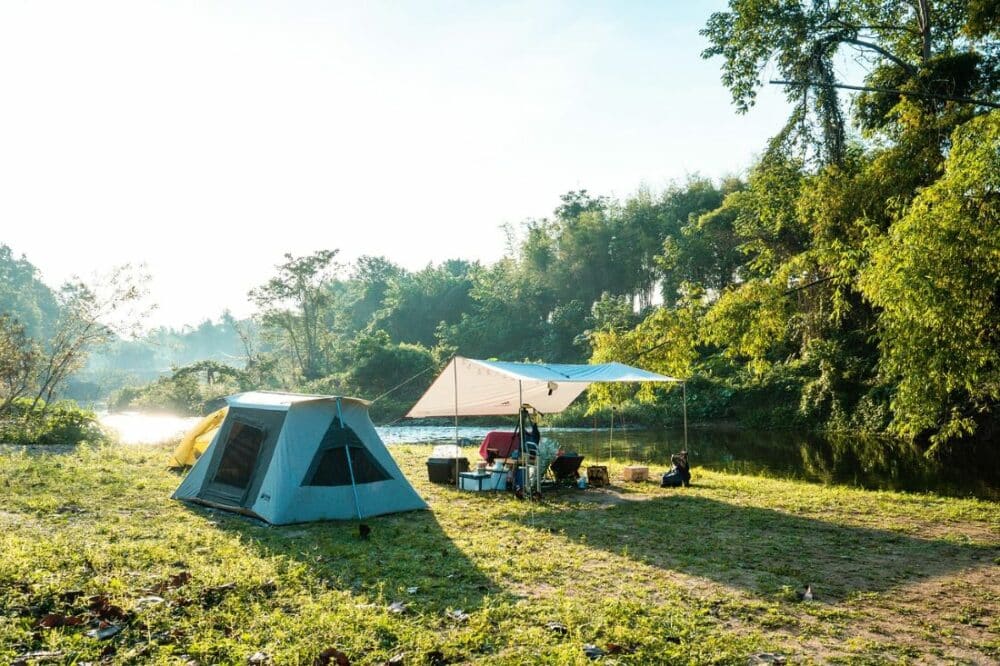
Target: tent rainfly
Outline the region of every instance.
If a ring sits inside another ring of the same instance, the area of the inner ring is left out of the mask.
[[[368,414],[368,402],[354,398],[258,392],[248,392],[227,398],[228,412],[209,446],[174,493],[174,498],[247,514],[276,525],[330,519],[360,519],[389,513],[428,508],[403,475],[376,432]]]

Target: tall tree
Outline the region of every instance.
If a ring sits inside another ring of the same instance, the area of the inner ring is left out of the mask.
[[[788,0],[730,0],[728,11],[713,13],[701,33],[711,41],[703,53],[704,58],[723,57],[722,82],[731,90],[736,108],[745,113],[754,103],[758,89],[764,84],[761,74],[773,65],[782,78],[797,84],[786,87],[786,95],[796,108],[774,145],[781,146],[800,138],[818,149],[820,163],[840,162],[846,154],[845,121],[836,84],[852,83],[915,94],[907,99],[908,105],[922,113],[938,113],[951,103],[931,96],[995,98],[996,88],[988,84],[997,76],[1000,60],[991,36],[997,29],[995,4],[984,0],[846,0],[839,2]],[[901,97],[897,92],[875,92],[858,98],[857,115],[867,128],[879,128],[890,122]],[[837,76],[836,59],[851,52],[868,69],[862,81],[845,82]],[[963,107],[975,112],[975,103]]]
[[[330,296],[324,287],[334,276],[340,267],[334,260],[339,250],[320,250],[309,255],[300,257],[284,254],[285,262],[278,265],[276,275],[263,285],[250,291],[249,296],[260,310],[261,325],[290,350],[294,358],[297,371],[307,381],[321,378],[327,371],[328,339],[321,321]]]

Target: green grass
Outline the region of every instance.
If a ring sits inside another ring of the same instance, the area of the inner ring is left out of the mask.
[[[360,541],[355,522],[268,527],[235,515],[189,506],[167,499],[181,477],[165,468],[169,448],[82,447],[66,450],[0,449],[0,664],[32,651],[49,651],[56,662],[244,664],[258,650],[278,664],[312,663],[326,648],[337,648],[355,664],[380,664],[401,654],[405,663],[585,664],[585,643],[611,651],[603,663],[747,663],[749,654],[778,651],[796,662],[872,663],[930,661],[988,664],[1000,657],[1000,505],[986,501],[870,491],[694,470],[694,486],[685,490],[618,482],[615,489],[548,493],[542,502],[520,502],[507,494],[472,494],[430,484],[426,480],[427,447],[394,447],[393,452],[431,510],[370,519],[372,539]],[[104,641],[86,636],[101,616],[124,630]],[[44,617],[78,617],[83,624],[51,628],[38,626]],[[799,603],[793,591],[811,582],[818,600]],[[566,626],[565,635],[546,628],[549,621]],[[402,614],[388,609],[397,600],[408,605]],[[620,478],[620,463],[611,462],[611,478]],[[448,616],[460,608],[468,618]]]

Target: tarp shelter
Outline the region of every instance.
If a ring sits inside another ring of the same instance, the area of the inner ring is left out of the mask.
[[[186,434],[175,449],[171,462],[171,466],[181,467],[192,466],[207,449],[225,419],[228,409],[224,407],[204,417],[192,428]]]
[[[593,383],[680,382],[680,380],[619,363],[589,364],[539,364],[478,360],[455,356],[424,394],[407,414],[409,418],[432,417],[501,415],[517,415],[521,404],[529,404],[543,414],[557,413],[562,411]]]
[[[259,392],[250,392],[227,397],[228,411],[211,444],[173,494],[174,498],[247,514],[277,525],[320,520],[361,518],[428,507],[405,478],[375,430],[368,414],[368,402],[354,398]]]
[[[518,415],[522,405],[529,405],[539,412],[548,414],[561,412],[593,383],[679,382],[683,385],[683,381],[616,362],[590,365],[574,364],[540,364],[479,360],[455,356],[407,414],[410,418],[455,416],[457,441],[457,418],[461,416]],[[686,391],[685,387],[685,437],[686,441]]]

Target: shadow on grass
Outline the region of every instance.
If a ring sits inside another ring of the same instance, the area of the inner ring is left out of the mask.
[[[880,529],[848,526],[756,507],[745,507],[691,495],[674,496],[608,505],[582,505],[578,508],[536,512],[529,518],[509,519],[532,529],[561,534],[567,538],[659,568],[684,572],[757,594],[771,595],[812,584],[820,601],[836,601],[857,593],[879,593],[916,581],[989,564],[1000,553],[1000,549],[921,538]]]
[[[271,526],[256,520],[222,511],[186,504],[191,512],[211,516],[220,529],[238,534],[259,556],[284,558],[302,565],[325,587],[367,597],[372,602],[404,602],[416,612],[440,612],[451,608],[470,612],[482,606],[484,598],[502,596],[498,587],[447,537],[432,511],[415,511],[369,518],[362,522],[372,529],[367,539],[359,538],[359,521],[333,521]]]

